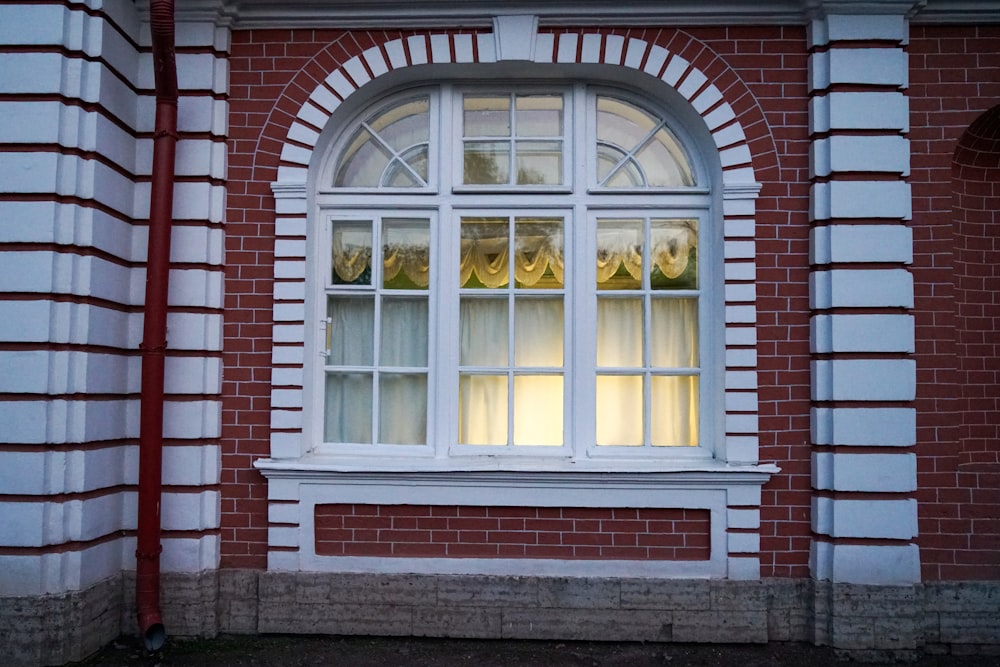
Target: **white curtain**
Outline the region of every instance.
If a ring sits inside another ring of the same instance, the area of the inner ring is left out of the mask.
[[[372,421],[372,378],[371,374],[347,373],[329,373],[326,379],[326,408],[325,441],[344,443],[372,443],[371,425]]]
[[[655,298],[650,301],[649,365],[655,369],[698,368],[698,301],[693,298]],[[670,376],[652,375],[650,379],[650,443],[655,446],[685,446],[697,444],[698,386],[697,377],[692,375]],[[596,388],[597,442],[601,445],[643,445],[643,378],[639,375],[598,375]],[[598,298],[597,337],[597,368],[643,368],[643,299],[634,297],[618,298]]]
[[[561,296],[515,299],[513,366],[551,369],[551,374],[517,374],[513,381],[513,444],[518,445],[563,445],[563,302]],[[460,443],[504,445],[508,443],[508,418],[509,402],[507,373],[487,375],[485,368],[506,369],[510,363],[508,348],[508,299],[506,295],[498,298],[464,298],[461,303],[460,362],[463,366],[482,366],[484,374],[463,374],[460,379]]]
[[[426,297],[383,297],[381,308],[381,332],[378,366],[416,369],[414,373],[380,373],[377,380],[379,393],[378,442],[392,444],[421,444],[426,442],[428,337]],[[327,364],[331,366],[369,366],[373,371],[361,373],[329,371],[326,383],[326,442],[373,443],[372,423],[374,370],[375,297],[332,297],[329,304],[328,355]]]
[[[379,379],[380,395],[379,418],[379,442],[387,444],[425,444],[427,423],[427,383],[425,374],[382,374]]]

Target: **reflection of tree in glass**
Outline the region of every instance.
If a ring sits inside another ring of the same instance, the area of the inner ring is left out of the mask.
[[[502,178],[495,159],[491,155],[480,152],[466,151],[464,157],[464,184],[502,184],[507,182],[505,174]]]
[[[534,169],[520,167],[517,172],[517,184],[545,184],[544,174]]]

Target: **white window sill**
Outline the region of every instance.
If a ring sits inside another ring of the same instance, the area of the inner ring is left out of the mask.
[[[593,477],[606,483],[614,480],[642,484],[642,480],[657,485],[674,482],[763,484],[781,469],[772,464],[733,465],[713,459],[658,459],[600,458],[570,460],[540,457],[469,457],[442,459],[349,457],[322,455],[307,455],[297,459],[258,459],[253,465],[268,478],[310,478],[316,481],[326,478],[351,476],[370,480],[381,479],[386,483],[419,477],[449,481],[461,486],[463,480],[472,481],[530,479],[535,483],[564,485],[582,481],[581,477]]]

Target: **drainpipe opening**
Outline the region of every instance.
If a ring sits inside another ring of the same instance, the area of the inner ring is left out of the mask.
[[[167,636],[163,624],[159,622],[155,622],[145,629],[143,636],[144,645],[148,653],[154,653],[159,651],[165,644]]]

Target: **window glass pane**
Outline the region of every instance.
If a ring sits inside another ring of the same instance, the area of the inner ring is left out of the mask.
[[[563,220],[559,218],[519,218],[515,218],[514,259],[515,278],[519,288],[558,289],[563,287],[563,268],[564,264],[563,251]]]
[[[468,184],[506,184],[510,182],[510,144],[506,142],[466,142],[464,150],[464,176],[463,183]]]
[[[559,376],[514,376],[514,445],[562,446],[563,441],[563,378]]]
[[[654,187],[689,186],[695,184],[692,167],[683,149],[662,120],[637,107],[623,101],[607,97],[599,97],[597,101],[597,126],[598,184],[607,187]]]
[[[460,365],[465,366],[496,367],[506,367],[508,363],[508,298],[474,298],[462,297],[460,305]]]
[[[643,363],[643,313],[642,298],[599,298],[598,302],[597,317],[597,365],[603,367],[640,367]]]
[[[649,142],[637,152],[636,156],[642,166],[647,179],[648,185],[656,187],[683,186],[689,186],[694,184],[693,176],[687,159],[673,135],[665,128],[661,128]]]
[[[563,303],[561,297],[555,298],[518,298],[515,302],[515,327],[514,362],[516,366],[559,367],[563,366],[563,338],[564,334],[563,313]]]
[[[561,137],[563,133],[563,96],[551,95],[536,95],[516,97],[515,106],[517,135],[521,137],[535,136],[556,137]]]
[[[464,137],[509,137],[511,133],[510,102],[509,96],[473,96],[467,95],[463,97]]]
[[[598,221],[597,236],[597,288],[602,289],[638,289],[642,287],[642,260],[644,232],[642,219],[602,219]]]
[[[562,143],[558,142],[517,141],[516,145],[517,163],[517,184],[560,184],[563,180]]]
[[[380,401],[379,442],[389,444],[425,444],[427,425],[427,387],[426,376],[421,374],[411,375],[383,374],[380,378]]]
[[[596,441],[598,445],[631,446],[641,446],[643,442],[643,382],[641,376],[622,376],[600,375],[596,379]]]
[[[696,299],[659,299],[651,300],[651,364],[656,367],[665,368],[694,368],[698,366],[698,303]]]
[[[460,286],[468,288],[497,288],[506,286],[509,282],[509,222],[507,218],[462,218],[461,226]]]
[[[363,443],[368,444],[372,442],[371,424],[372,420],[372,378],[370,374],[351,374],[329,373],[326,378],[325,441],[343,443]]]
[[[651,445],[656,446],[696,446],[698,442],[698,376],[652,376],[651,381]]]
[[[652,289],[698,289],[697,263],[697,249],[698,241],[697,220],[653,219],[651,223],[651,262],[650,271]]]
[[[599,142],[604,142],[619,147],[628,152],[635,150],[650,134],[658,124],[648,113],[620,100],[607,97],[597,97],[597,137]]]
[[[459,440],[460,444],[483,445],[506,445],[508,429],[508,388],[506,375],[475,375],[461,374],[459,380]]]
[[[392,156],[365,128],[360,128],[348,144],[342,156],[337,169],[333,185],[345,187],[375,187],[379,185],[382,174]]]
[[[374,314],[374,297],[339,297],[329,297],[328,304],[329,327],[328,332],[328,365],[351,366],[367,366],[373,364]]]
[[[335,171],[334,185],[345,187],[415,187],[427,185],[426,155],[429,141],[429,98],[424,97],[400,103],[369,118],[355,132],[341,154]]]
[[[425,97],[400,104],[387,110],[368,123],[372,130],[387,144],[396,152],[401,152],[417,144],[426,143],[429,138],[429,99]]]
[[[371,285],[372,230],[370,221],[334,222],[332,238],[332,284],[361,285]]]
[[[385,219],[383,223],[382,247],[383,253],[383,287],[391,289],[426,289],[429,284],[430,254],[430,243],[429,220],[397,219]]]
[[[416,367],[421,368],[427,366],[428,334],[428,307],[427,300],[422,298],[405,298],[385,297],[382,302],[380,365],[396,367]]]

